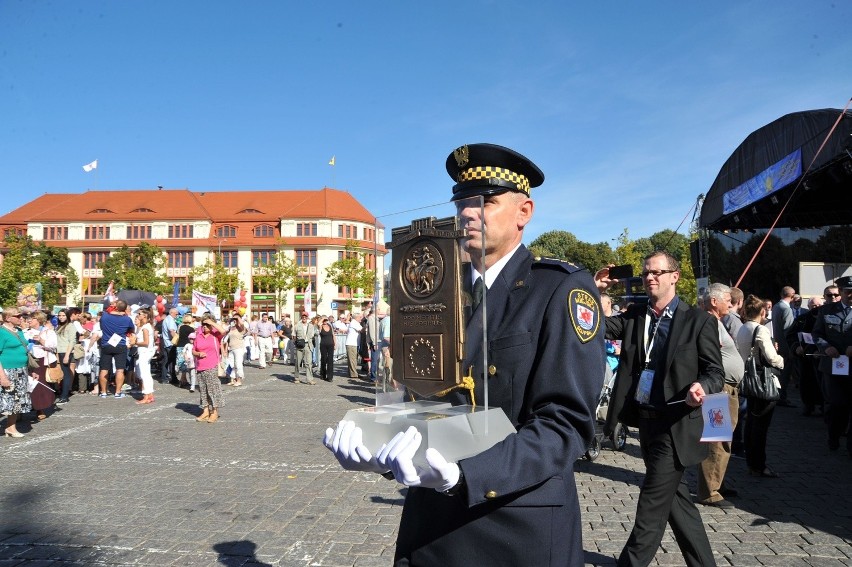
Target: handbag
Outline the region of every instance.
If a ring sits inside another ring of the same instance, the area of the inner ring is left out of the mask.
[[[747,397],[772,402],[777,402],[780,398],[780,392],[776,384],[775,376],[770,366],[760,364],[761,352],[755,348],[756,337],[759,327],[754,331],[749,355],[745,362],[745,373],[739,387],[740,393]]]
[[[34,370],[40,368],[40,363],[38,359],[33,355],[26,342],[22,339],[20,335],[9,330],[5,327],[2,328],[10,333],[14,335],[26,350],[27,354],[27,369]]]
[[[64,375],[60,363],[56,362],[46,367],[45,380],[50,383],[61,383]]]
[[[299,338],[295,339],[295,347],[300,350],[304,349],[306,345],[306,340],[302,338]]]

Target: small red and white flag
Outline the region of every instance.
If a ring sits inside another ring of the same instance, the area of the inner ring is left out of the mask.
[[[82,166],[83,170],[86,172],[90,172],[93,170],[97,169],[98,165],[98,161],[97,159],[95,160]]]

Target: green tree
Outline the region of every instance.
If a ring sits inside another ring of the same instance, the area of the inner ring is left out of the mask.
[[[614,255],[612,250],[608,243],[604,242],[592,244],[581,241],[569,231],[557,231],[545,232],[529,244],[529,249],[534,256],[556,258],[584,266],[592,273],[613,261]]]
[[[190,270],[190,284],[192,289],[204,294],[215,295],[220,303],[223,300],[232,301],[234,293],[237,289],[241,289],[245,286],[239,279],[238,274],[224,267],[219,255],[215,254],[213,258],[209,258],[205,263]]]
[[[637,241],[631,240],[629,236],[629,229],[625,227],[617,240],[617,245],[615,251],[615,257],[614,262],[620,265],[629,265],[633,267],[634,274],[640,273],[643,268],[643,259],[646,254],[637,246]]]
[[[103,270],[104,281],[113,281],[116,290],[131,289],[141,290],[161,294],[171,292],[171,283],[163,270],[166,260],[166,256],[162,249],[149,243],[143,242],[133,249],[126,245],[113,251],[111,255],[98,266]]]
[[[253,278],[253,284],[257,290],[274,295],[278,313],[283,313],[287,300],[287,293],[298,286],[307,285],[307,280],[300,275],[300,268],[294,260],[279,250],[271,257],[271,263],[255,266],[255,274]]]
[[[367,297],[372,297],[375,290],[375,278],[374,271],[365,266],[365,254],[358,251],[355,241],[348,239],[344,252],[343,257],[326,268],[326,282],[349,289],[349,306],[351,310],[354,305],[354,291],[360,288]]]
[[[67,302],[62,300],[62,296],[67,294],[67,290],[77,288],[80,282],[76,272],[71,266],[66,248],[48,246],[41,242],[35,243],[30,236],[9,235],[5,240],[6,251],[0,271],[0,302],[6,306],[16,302],[20,286],[27,284],[42,284],[42,305],[47,306]]]

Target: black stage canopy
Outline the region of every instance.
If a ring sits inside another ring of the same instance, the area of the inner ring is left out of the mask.
[[[700,227],[715,231],[769,228],[816,155],[816,159],[777,225],[778,227],[803,228],[852,224],[852,201],[846,193],[852,184],[852,111],[847,111],[818,155],[818,150],[842,112],[838,109],[821,109],[788,114],[751,133],[724,164],[706,196],[701,210]]]

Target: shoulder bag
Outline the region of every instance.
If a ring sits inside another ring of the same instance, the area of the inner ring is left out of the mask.
[[[47,365],[45,375],[45,379],[48,383],[52,383],[56,384],[62,382],[64,375],[62,368],[58,362],[55,362],[51,365]]]
[[[761,351],[755,347],[756,337],[759,327],[756,327],[754,331],[749,355],[745,362],[745,373],[739,387],[740,393],[745,396],[771,402],[777,402],[780,398],[780,392],[776,384],[775,377],[770,366],[761,364]]]

